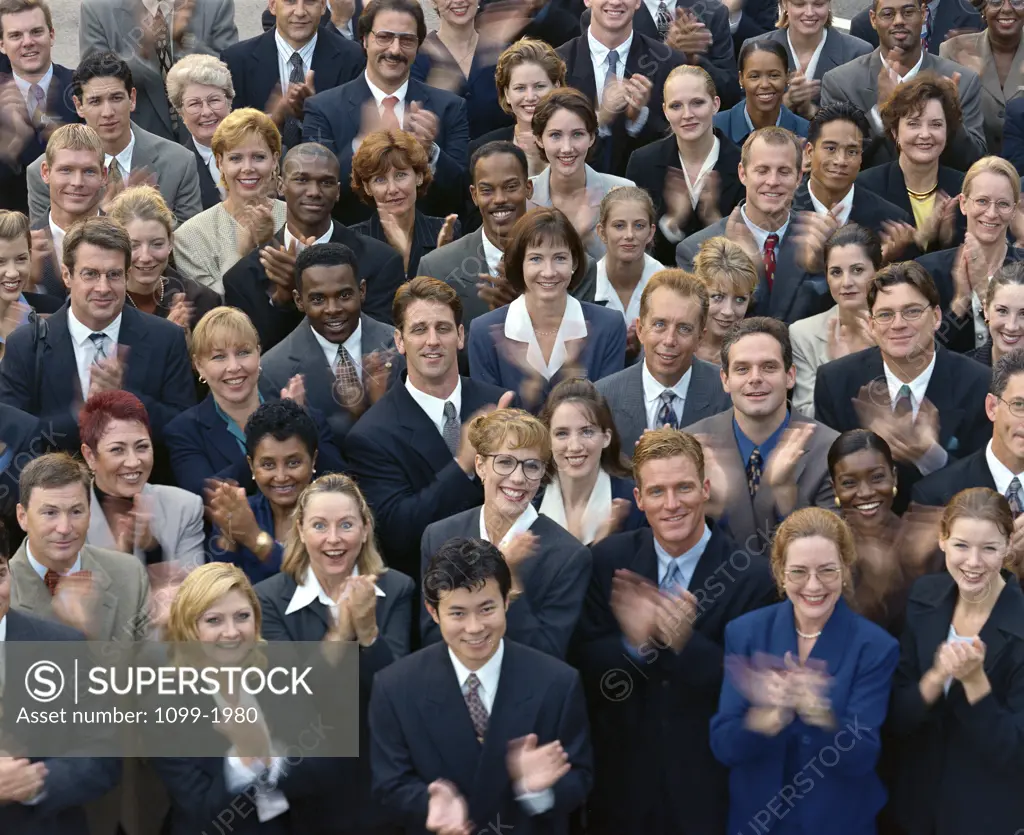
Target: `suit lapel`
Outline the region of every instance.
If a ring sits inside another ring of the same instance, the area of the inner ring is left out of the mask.
[[[150,342],[145,331],[144,314],[126,305],[123,311],[118,340],[118,344],[128,346],[126,389],[143,392],[148,389],[147,383],[152,377],[153,369],[149,367]]]
[[[653,531],[649,528],[645,528],[640,532],[638,545],[630,567],[633,572],[657,585],[659,580],[657,556],[654,545]]]
[[[433,740],[436,749],[447,767],[446,771],[464,793],[476,786],[477,769],[481,752],[467,707],[445,644],[439,643],[423,651],[431,653],[430,664],[423,678],[422,705],[423,717],[422,728]],[[499,698],[505,681],[504,669],[499,686]]]
[[[597,94],[593,63],[586,32],[584,32],[577,40],[570,85],[581,91],[593,101],[596,101]]]
[[[314,407],[328,414],[332,413],[337,406],[333,399],[334,375],[321,346],[314,335],[308,319],[304,319],[295,333],[295,338],[291,342],[290,358],[293,363],[293,374],[301,373],[307,376],[307,391]]]
[[[623,407],[620,413],[624,418],[624,436],[632,438],[639,438],[647,427],[646,410],[646,403],[644,395],[642,375],[643,358],[628,371],[623,387]]]
[[[218,463],[213,467],[214,473],[232,464],[235,460],[228,452],[237,449],[237,441],[230,433],[223,419],[217,414],[216,407],[212,395],[208,395],[197,407],[197,418],[203,427],[203,436],[207,454],[216,459]],[[260,377],[261,382],[266,378]]]
[[[387,396],[395,397],[396,422],[410,433],[403,437],[416,439],[409,447],[421,456],[436,473],[451,462],[452,456],[440,433],[430,419],[409,393],[404,384],[404,373],[401,382],[393,387]],[[467,409],[467,396],[465,378],[463,378],[462,411],[460,417],[463,422],[468,421],[478,407]]]
[[[1007,78],[1006,83],[1003,87],[1003,96],[999,101],[1004,104],[1014,98],[1024,84],[1024,40],[1022,40],[1014,56]],[[986,50],[990,50],[988,39],[982,35]],[[987,69],[990,63],[985,63]]]
[[[1018,644],[1024,637],[1024,627],[1019,620],[1019,614],[1021,607],[1021,588],[1016,577],[1005,571],[1006,586],[1000,594],[986,623],[980,632],[979,637],[986,646],[984,665],[985,670],[991,678],[1002,656],[1013,644]]]
[[[118,589],[112,587],[111,578],[94,555],[90,546],[86,545],[81,549],[81,558],[82,570],[91,572],[94,585],[98,594],[99,607],[95,615],[94,623],[95,635],[99,638],[105,640],[117,639],[114,633],[114,621],[117,611]]]
[[[314,84],[317,79],[322,79],[318,87],[325,90],[338,84],[340,79],[336,76],[342,65],[338,49],[333,41],[323,37],[318,37],[316,46],[312,57],[311,68],[314,74]]]
[[[951,383],[954,374],[950,366],[949,352],[940,345],[936,345],[936,356],[935,365],[924,396],[935,406],[940,416],[939,444],[947,450],[964,414],[964,408],[956,396],[956,389]]]
[[[814,80],[820,80],[826,72],[845,63],[842,59],[842,45],[840,41],[840,36],[837,30],[830,28],[826,28],[826,40],[813,75]]]
[[[721,382],[716,369],[695,360],[692,365],[692,375],[683,410],[682,421],[683,426],[687,426],[696,421],[710,405],[710,393],[714,391],[714,387],[721,387]]]
[[[43,347],[42,367],[73,369],[71,376],[72,398],[83,399],[74,348],[68,324],[68,306],[66,305],[49,318],[46,338]],[[62,374],[44,375],[42,380],[37,382],[41,389],[45,388],[50,394],[49,401],[64,404],[68,402],[68,377]],[[39,404],[46,402],[41,396]]]
[[[131,164],[133,171],[144,167],[151,172],[156,173],[159,165],[157,144],[152,141],[153,136],[133,123],[132,128],[135,138],[135,145],[133,151]]]
[[[24,541],[10,562],[10,569],[13,581],[11,593],[11,607],[44,618],[52,618],[52,598],[44,582],[36,573],[28,561],[25,541]]]
[[[789,316],[798,296],[798,292],[806,273],[795,263],[794,256],[796,248],[794,241],[795,233],[792,217],[785,235],[778,245],[775,278],[771,292],[771,314],[784,321],[793,321]]]
[[[262,36],[249,56],[246,69],[250,79],[250,88],[252,101],[244,104],[263,110],[280,82],[280,70],[275,35],[276,29],[271,29]],[[314,54],[314,62],[320,49],[320,38]],[[325,85],[322,89],[327,89],[329,85]]]

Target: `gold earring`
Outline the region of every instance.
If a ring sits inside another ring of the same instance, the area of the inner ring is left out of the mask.
[[[206,379],[200,374],[198,378],[199,382],[202,384],[206,384]]]
[[[892,491],[892,494],[894,498],[896,497],[898,493],[898,489],[897,485],[894,484]]]
[[[841,503],[840,499],[836,496],[834,499],[835,505],[837,508],[841,508]]]

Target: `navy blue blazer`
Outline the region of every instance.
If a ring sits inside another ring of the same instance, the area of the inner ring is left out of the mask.
[[[570,815],[584,803],[592,784],[592,756],[585,703],[577,672],[562,661],[505,638],[500,678],[483,743],[478,743],[446,644],[438,643],[405,657],[377,674],[370,703],[371,761],[374,793],[408,833],[427,833],[428,785],[439,778],[451,781],[466,800],[470,821],[500,824],[518,835],[567,835]],[[571,770],[554,785],[554,808],[538,816],[530,816],[515,796],[506,761],[510,741],[536,733],[540,747],[557,740],[566,752]],[[484,826],[477,822],[474,831]]]
[[[1015,166],[1019,174],[1024,172],[1024,98],[1018,98],[1007,103],[1005,111],[1002,156]]]
[[[167,426],[165,439],[176,483],[180,487],[201,496],[207,479],[230,480],[252,489],[253,477],[245,456],[224,420],[217,412],[212,393],[208,394],[201,402],[183,412]],[[330,428],[322,415],[316,409],[307,409],[319,429],[319,448],[316,461],[316,473],[345,472],[346,465],[339,451],[334,445]],[[280,394],[261,377],[259,385],[261,395],[267,400],[279,399]]]
[[[4,451],[11,450],[13,455],[0,475],[0,518],[10,521],[14,516],[16,506],[19,500],[19,478],[21,472],[30,460],[56,448],[56,438],[46,431],[45,425],[35,416],[5,404],[0,404],[0,441],[4,446]]]
[[[445,217],[433,217],[416,210],[408,266],[406,270],[406,279],[411,279],[417,276],[419,263],[423,256],[437,249],[437,241],[445,221]],[[377,211],[373,211],[369,219],[351,226],[351,231],[389,245]],[[453,231],[453,241],[461,238],[461,223],[456,221]]]
[[[753,820],[760,821],[764,831],[826,832],[842,835],[875,835],[875,817],[885,803],[886,793],[875,771],[881,747],[880,730],[887,712],[893,674],[899,660],[899,644],[885,630],[857,614],[840,598],[808,658],[825,664],[832,683],[828,692],[836,727],[825,729],[809,725],[797,718],[773,738],[746,728],[745,718],[751,706],[728,673],[724,679],[718,711],[711,721],[711,747],[717,759],[730,769],[730,806],[728,832],[738,832]],[[726,626],[725,657],[749,662],[763,653],[781,661],[788,652],[798,657],[797,636],[792,602],[787,601],[744,615]],[[782,821],[769,811],[791,780],[799,798]],[[838,749],[834,763],[813,772],[803,769],[831,745]],[[797,770],[795,775],[788,773],[792,763]]]
[[[66,304],[47,319],[20,326],[9,338],[0,368],[0,402],[38,416],[53,434],[58,448],[77,454],[80,446],[76,405],[83,401],[72,340],[68,326],[68,308]],[[137,396],[147,409],[154,442],[165,442],[164,431],[172,420],[195,403],[195,385],[182,328],[159,317],[139,311],[126,303],[123,309],[117,348],[127,348],[124,389]],[[41,352],[37,363],[36,351]]]
[[[719,129],[736,145],[741,146],[748,135],[752,132],[745,117],[746,101],[742,101],[727,110],[721,111],[715,115],[713,121],[713,126]],[[780,112],[779,126],[787,129],[801,137],[806,138],[809,127],[809,121],[794,113],[783,105]]]
[[[305,101],[302,137],[304,142],[319,142],[336,153],[340,162],[342,195],[335,209],[336,216],[345,223],[355,223],[368,217],[371,210],[351,193],[352,142],[359,132],[362,107],[372,96],[363,73],[351,81],[333,89],[318,93]],[[430,87],[411,77],[405,103],[418,102],[438,117],[438,133],[435,141],[440,151],[433,173],[433,182],[426,196],[419,203],[424,213],[440,216],[459,212],[463,205],[462,185],[468,164],[469,125],[465,100],[451,93]]]
[[[208,552],[210,561],[218,561],[229,562],[241,568],[253,585],[279,573],[284,550],[281,544],[275,540],[266,561],[263,561],[246,547],[237,544],[235,551],[224,550],[219,546],[217,541],[221,534],[220,528],[215,524],[208,540]],[[260,530],[269,533],[273,538],[275,531],[273,513],[269,499],[258,488],[256,493],[248,497],[248,503],[253,512],[257,524]]]
[[[469,336],[468,352],[471,372],[474,378],[523,394],[523,385],[527,378],[523,370],[513,363],[499,347],[499,342],[505,340],[504,328],[509,306],[505,305],[477,318]],[[623,317],[618,312],[593,303],[581,302],[588,333],[577,363],[582,367],[587,378],[596,381],[625,368],[626,329]],[[533,412],[539,411],[551,390],[563,377],[560,369],[550,380],[544,381],[536,398],[523,406]]]

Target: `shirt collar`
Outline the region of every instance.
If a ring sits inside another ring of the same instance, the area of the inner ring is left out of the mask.
[[[1024,485],[1024,472],[1020,473],[1014,473],[1005,466],[994,454],[992,440],[987,443],[985,454],[987,463],[997,491],[1005,496],[1013,479],[1018,478]]]
[[[829,28],[825,27],[822,31],[822,36],[820,41],[803,71],[804,76],[808,79],[814,78],[817,65],[829,34]],[[787,28],[786,32],[787,42],[790,54],[794,59],[794,64],[797,64],[796,57],[796,53],[790,35],[790,30]]]
[[[754,238],[757,244],[759,249],[763,252],[767,238],[772,233],[759,227],[750,220],[746,212],[745,207],[746,200],[741,205],[741,216]],[[779,235],[780,246],[785,236],[792,215],[790,214],[783,225],[773,233]]]
[[[503,256],[503,251],[493,244],[488,237],[485,231],[481,230],[482,238],[482,246],[489,273],[493,276],[497,274],[497,268],[500,261]]]
[[[295,49],[283,39],[279,31],[275,29],[275,40],[277,48],[279,54],[286,64],[290,61],[292,55],[298,53],[303,61],[304,65],[311,63],[312,55],[315,50],[317,39],[316,31],[310,41],[298,49]]]
[[[205,162],[209,165],[210,161],[213,160],[214,156],[212,149],[196,140],[193,135],[192,140],[194,145]]]
[[[733,432],[737,445],[741,462],[746,467],[754,450],[757,449],[761,453],[763,465],[766,465],[768,460],[784,433],[791,423],[791,414],[788,409],[784,419],[774,432],[764,441],[760,443],[755,443],[745,435],[735,418],[735,411],[733,421]]]
[[[933,351],[931,360],[926,368],[913,380],[906,384],[910,388],[912,404],[912,411],[915,418],[926,393],[936,362],[936,352]],[[899,390],[905,384],[890,369],[887,363],[883,359],[883,368],[887,383],[891,404],[895,405]]]
[[[496,694],[499,683],[504,650],[504,642],[502,638],[494,655],[479,669],[475,673],[484,692],[490,695]],[[460,690],[464,688],[469,677],[474,671],[469,670],[457,657],[449,646],[449,656],[456,674]]]
[[[286,616],[305,608],[317,600],[333,611],[337,605],[324,591],[311,566],[308,566],[302,583],[298,585],[285,611]],[[374,587],[376,596],[381,597],[387,596],[375,583]],[[359,576],[358,566],[354,566],[351,576]]]
[[[593,542],[602,524],[606,521],[612,504],[611,477],[605,469],[599,469],[596,482],[587,501],[581,520],[582,543],[589,544]],[[542,502],[538,513],[546,516],[563,528],[568,529],[564,500],[557,475],[555,475],[544,491]]]
[[[747,109],[746,102],[743,105],[743,116],[750,132],[753,133],[755,129]],[[781,119],[784,107],[781,107],[775,124],[778,126],[781,124]]]
[[[673,386],[666,387],[656,380],[648,369],[645,361],[642,365],[641,375],[645,400],[649,406],[659,398],[664,391],[673,391],[680,399],[685,401],[692,376],[692,361],[689,368]]]
[[[30,565],[41,580],[44,580],[48,569],[34,558],[28,542],[26,538],[25,545],[25,549],[27,558]],[[75,563],[67,573],[68,575],[82,570],[82,565],[81,552],[76,557]]]
[[[919,58],[915,65],[904,75],[899,77],[900,82],[909,80],[915,76],[921,70],[926,52],[922,47]],[[879,55],[883,66],[890,68],[880,47],[879,48]]]
[[[599,42],[592,34],[592,29],[588,26],[587,35],[588,43],[593,61],[598,65],[606,65],[608,53],[612,50]],[[631,32],[627,39],[615,49],[619,57],[618,68],[624,68],[634,35],[631,29]]]
[[[572,296],[567,296],[565,312],[555,337],[555,342],[549,362],[545,363],[526,305],[525,295],[519,295],[508,307],[504,329],[504,334],[508,339],[528,343],[526,361],[543,376],[549,380],[564,363],[567,356],[565,341],[584,338],[587,334],[587,327],[581,303]]]
[[[854,198],[855,185],[852,184],[847,194],[835,205],[831,211],[838,222],[839,226],[845,225],[849,220]],[[808,191],[813,207],[818,214],[825,215],[829,214],[830,210],[815,196],[809,182],[808,185]]]
[[[360,318],[355,329],[347,340],[340,346],[327,340],[310,325],[310,329],[314,337],[326,354],[327,352],[331,352],[332,356],[336,358],[339,347],[344,347],[348,353],[352,358],[361,357],[361,320]]]
[[[370,79],[367,73],[364,70],[364,77],[367,85],[379,109],[382,105],[384,98],[390,95],[395,96],[400,102],[404,102],[407,94],[409,83],[408,79],[393,93],[387,93],[376,86]]]
[[[537,519],[539,514],[531,502],[514,522],[497,546],[500,551],[504,548],[519,534],[529,530],[532,525]],[[490,542],[485,522],[484,507],[480,508],[480,539]]]
[[[131,171],[132,159],[135,142],[135,135],[133,130],[130,130],[130,137],[129,142],[125,148],[116,155],[121,174],[126,177]],[[105,166],[109,169],[110,161],[116,157],[105,153]]]
[[[640,298],[650,278],[657,272],[664,269],[663,265],[645,252],[644,257],[644,265],[641,277],[631,295],[627,310],[623,309],[620,297],[608,278],[606,256],[602,257],[597,263],[595,295],[595,302],[605,302],[607,308],[621,312],[626,320],[627,326],[633,322],[639,316],[639,304]]]
[[[423,410],[436,426],[444,426],[444,404],[451,401],[457,414],[461,414],[461,376],[460,376],[453,391],[449,397],[442,399],[421,391],[412,384],[411,380],[407,376],[405,386],[411,397]]]
[[[68,328],[74,344],[82,348],[89,340],[90,334],[101,332],[114,344],[118,343],[119,331],[123,314],[119,313],[113,321],[100,331],[94,331],[80,322],[69,306],[68,313]]]
[[[287,250],[293,241],[296,245],[296,253],[300,252],[306,248],[306,245],[298,241],[290,231],[286,222],[284,233],[284,245]],[[329,225],[327,231],[314,242],[314,245],[329,243],[333,235],[334,228],[333,221]]]
[[[7,628],[6,613],[0,620],[0,643],[5,642],[7,637]]]
[[[43,89],[44,94],[48,93],[49,86],[53,77],[53,64],[52,62],[44,75],[36,84]],[[12,71],[12,74],[17,87],[21,92],[24,97],[28,92],[33,83],[22,78]]]
[[[699,541],[691,548],[677,557],[672,557],[659,542],[657,536],[653,538],[658,564],[658,570],[659,586],[663,583],[672,561],[676,562],[688,584],[692,578],[696,565],[706,548],[712,533],[706,522],[704,531]]]
[[[680,165],[689,193],[692,207],[696,210],[707,173],[715,168],[720,157],[721,143],[720,139],[713,135],[713,142],[712,147],[701,168],[695,181],[691,181],[684,161],[681,154],[679,155]]]

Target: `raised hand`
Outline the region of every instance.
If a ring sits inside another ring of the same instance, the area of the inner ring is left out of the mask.
[[[887,220],[882,222],[882,229],[881,233],[883,262],[888,263],[899,259],[906,250],[914,245],[917,231],[913,225],[907,222],[899,222]]]
[[[450,243],[454,240],[454,231],[455,224],[458,220],[458,214],[448,214],[445,219],[443,225],[438,235],[436,246],[438,249]]]
[[[510,742],[507,758],[507,768],[513,784],[526,793],[542,792],[552,787],[571,770],[568,756],[558,740],[539,747],[536,733],[524,737]]]
[[[837,313],[829,320],[828,331],[828,357],[834,360],[874,345],[875,341],[870,326],[870,314],[866,311],[857,314],[852,327],[843,323],[841,318]]]
[[[405,130],[415,136],[429,156],[432,150],[432,146],[437,136],[439,129],[439,121],[437,115],[428,110],[419,102],[412,102],[407,111],[405,122]]]
[[[775,449],[769,457],[764,470],[763,478],[772,488],[778,510],[784,517],[794,510],[797,500],[796,467],[808,450],[815,430],[815,422],[802,422],[787,428]]]
[[[806,211],[798,214],[794,238],[797,246],[798,262],[805,271],[812,274],[823,273],[825,269],[824,258],[824,250],[827,240],[840,225],[832,210],[823,216],[815,211]]]
[[[116,354],[96,361],[90,366],[89,387],[88,397],[103,391],[114,391],[122,389],[127,367],[128,346],[118,345]]]
[[[478,297],[487,304],[492,311],[515,300],[519,294],[506,279],[504,259],[503,258],[498,262],[497,275],[480,274],[476,287]]]
[[[679,230],[684,229],[693,213],[691,197],[684,173],[679,169],[670,166],[666,168],[666,174],[664,184],[664,200],[670,222]]]
[[[408,268],[411,251],[412,235],[405,230],[392,213],[378,209],[378,214],[382,229],[389,244],[397,251],[402,254],[404,266]]]
[[[886,61],[882,62],[877,79],[877,101],[880,108],[892,94],[899,82],[900,77],[904,75],[910,68],[904,68],[901,62],[904,54],[903,48],[893,47],[886,57]]]
[[[513,576],[517,575],[523,564],[536,554],[540,541],[537,535],[529,531],[523,531],[512,538],[502,550],[502,554]]]
[[[689,63],[696,63],[698,58],[709,51],[712,41],[712,35],[705,25],[688,9],[677,8],[676,18],[671,25],[664,42],[673,49],[683,53]]]
[[[477,416],[489,414],[497,409],[510,407],[515,397],[515,392],[508,391],[501,396],[497,404],[489,404],[479,409],[467,420],[462,421],[461,428],[460,444],[456,460],[467,475],[475,472],[475,463],[476,451],[469,439],[469,427]]]
[[[52,599],[52,610],[55,617],[61,622],[81,632],[90,638],[94,637],[96,612],[99,602],[99,592],[94,580],[89,574],[81,573],[61,577],[56,592]]]
[[[376,590],[374,585],[377,579],[376,575],[360,575],[351,577],[345,583],[343,592],[351,619],[351,625],[358,641],[366,647],[378,636],[378,629],[376,621]]]
[[[797,70],[790,75],[788,87],[784,97],[784,103],[787,107],[795,112],[800,113],[813,110],[813,103],[820,92],[821,82],[812,78],[808,78],[802,70]]]
[[[471,835],[472,826],[468,819],[468,805],[453,783],[446,780],[436,780],[428,785],[428,812],[425,827],[428,831],[442,835]]]
[[[15,803],[26,803],[37,797],[43,789],[49,771],[43,762],[33,763],[28,759],[0,756],[0,804]]]
[[[646,76],[636,73],[624,82],[627,107],[626,110],[627,120],[636,121],[644,108],[648,106],[653,88],[652,82]]]
[[[761,251],[742,217],[741,209],[738,205],[731,213],[726,223],[725,233],[728,238],[738,244],[751,259],[757,269],[762,269],[763,259]]]
[[[305,407],[306,403],[306,391],[304,383],[304,375],[297,374],[290,378],[286,387],[281,390],[280,395],[282,400],[288,399],[292,400],[300,406]]]
[[[637,649],[658,634],[659,621],[661,614],[661,605],[660,594],[657,588],[647,580],[627,570],[621,569],[615,572],[612,583],[610,606],[627,643]]]
[[[271,203],[267,201],[246,204],[239,209],[235,219],[239,223],[236,241],[239,257],[244,257],[253,249],[269,242],[272,238],[275,231],[272,207]]]
[[[607,517],[599,528],[591,545],[601,541],[619,530],[619,529],[628,517],[634,504],[628,499],[619,499],[613,499],[611,509]]]
[[[946,248],[951,245],[955,229],[955,212],[959,204],[943,191],[936,193],[933,211],[918,228],[915,237],[915,243],[923,251],[933,248]]]
[[[695,596],[687,590],[677,587],[675,591],[670,590],[661,594],[658,602],[659,608],[656,620],[656,631],[660,641],[678,654],[685,647],[692,635],[692,631],[699,612],[699,604]]]

